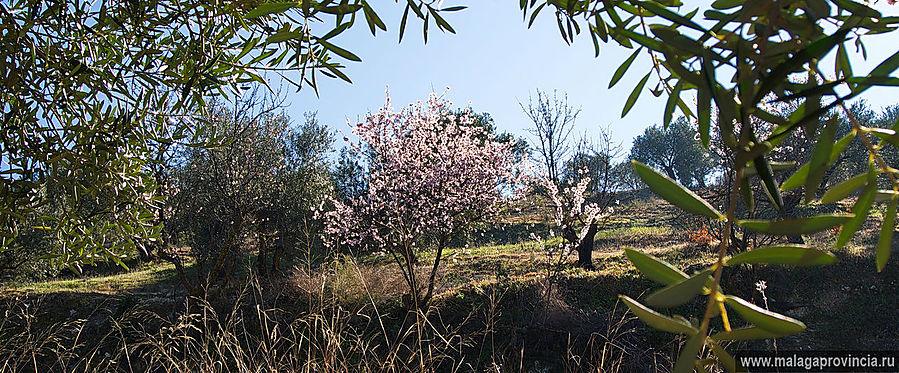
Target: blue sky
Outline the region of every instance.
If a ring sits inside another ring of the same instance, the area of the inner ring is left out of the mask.
[[[299,121],[305,111],[317,111],[321,120],[336,130],[348,132],[347,119],[354,123],[384,104],[385,90],[388,86],[394,107],[425,98],[432,91],[443,92],[447,86],[452,87],[447,96],[457,106],[467,106],[469,101],[476,111],[490,113],[500,130],[525,136],[530,123],[518,104],[538,90],[567,92],[569,103],[582,109],[572,135],[595,134],[598,126],[610,126],[615,140],[628,149],[632,141],[645,127],[661,121],[664,98],[657,98],[645,91],[626,118],[620,118],[621,108],[635,84],[649,69],[649,58],[638,58],[623,79],[612,89],[607,88],[612,73],[633,52],[613,44],[601,45],[600,56],[595,58],[592,44],[587,34],[583,34],[569,46],[560,37],[553,13],[545,9],[530,30],[523,20],[517,1],[480,0],[460,2],[469,8],[446,16],[457,34],[441,33],[432,23],[427,44],[423,44],[420,21],[410,18],[403,42],[399,44],[397,30],[404,5],[387,1],[377,10],[389,29],[373,37],[363,22],[332,41],[362,57],[362,63],[348,63],[346,71],[354,84],[332,79],[319,79],[320,98],[305,87],[301,92],[291,91],[287,94],[288,114]],[[897,50],[895,37],[867,37],[868,61],[854,60],[854,71],[863,73]],[[898,90],[882,89],[870,90],[865,97],[875,109],[899,102]],[[899,6],[888,6],[881,0],[875,7],[886,15],[899,13]],[[446,1],[445,7],[461,3]],[[342,139],[335,144],[342,147]]]

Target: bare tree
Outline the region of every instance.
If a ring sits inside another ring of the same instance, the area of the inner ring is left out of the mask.
[[[599,227],[604,224],[611,215],[616,194],[622,185],[621,179],[614,169],[614,160],[622,154],[620,145],[613,142],[611,132],[608,128],[600,128],[599,137],[593,140],[584,135],[577,141],[574,152],[570,158],[564,162],[564,168],[562,172],[562,184],[571,186],[580,182],[585,178],[590,178],[586,189],[587,195],[586,200],[590,205],[591,209],[583,209],[584,213],[570,214],[571,221],[566,223],[562,233],[564,238],[573,244],[578,256],[577,264],[581,267],[593,270],[592,253],[594,246],[594,239]],[[585,227],[581,230],[575,229],[576,224]]]
[[[569,105],[567,99],[567,94],[563,93],[560,99],[558,92],[554,90],[551,96],[545,92],[538,89],[536,100],[530,96],[526,106],[519,102],[522,109],[535,126],[529,131],[537,138],[537,149],[550,177],[553,182],[559,183],[559,167],[570,150],[568,143],[568,139],[580,110]]]
[[[589,269],[593,269],[592,256],[595,236],[599,227],[609,215],[611,203],[619,186],[612,162],[620,154],[620,147],[612,142],[611,133],[606,129],[600,131],[600,137],[594,141],[584,136],[576,143],[573,154],[568,141],[580,109],[568,105],[567,95],[553,91],[552,96],[537,89],[537,98],[530,97],[527,106],[520,104],[525,113],[534,124],[530,131],[536,138],[536,147],[541,162],[545,168],[545,187],[554,206],[551,210],[556,212],[555,220],[559,225],[570,252],[578,252],[578,266]]]

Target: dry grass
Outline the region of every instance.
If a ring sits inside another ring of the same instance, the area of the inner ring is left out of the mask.
[[[132,298],[95,294],[96,302],[82,302],[82,307],[65,316],[69,304],[59,304],[60,296],[74,297],[78,293],[42,294],[4,298],[5,317],[0,327],[0,372],[342,372],[455,371],[634,371],[635,367],[647,368],[650,361],[664,355],[645,344],[646,332],[620,309],[587,314],[561,292],[552,299],[541,298],[540,281],[515,281],[494,274],[491,281],[445,293],[426,311],[409,312],[396,301],[403,288],[399,274],[386,268],[360,265],[351,260],[338,260],[316,270],[300,269],[285,282],[267,282],[252,277],[240,287],[222,290],[216,299],[189,298],[156,303],[144,298]]]
[[[650,329],[629,315],[618,302],[617,293],[639,298],[659,286],[641,277],[620,251],[624,247],[635,247],[668,261],[689,272],[710,264],[714,257],[707,246],[693,244],[665,224],[665,212],[637,206],[598,234],[599,244],[594,254],[597,270],[587,271],[567,265],[551,291],[546,291],[545,254],[532,242],[453,249],[444,253],[445,260],[438,273],[438,295],[428,310],[409,312],[401,301],[407,285],[393,262],[373,257],[362,258],[340,257],[318,266],[297,267],[282,280],[261,280],[250,276],[247,282],[213,291],[208,299],[186,298],[171,290],[176,285],[166,267],[144,267],[128,273],[81,280],[53,281],[5,288],[0,310],[5,316],[0,325],[0,372],[314,372],[481,371],[504,372],[580,371],[611,372],[668,371],[682,341]],[[843,261],[826,269],[765,267],[728,271],[726,289],[751,301],[754,281],[768,280],[772,309],[805,320],[813,329],[778,341],[779,348],[825,347],[839,340],[860,348],[895,345],[893,321],[899,320],[894,294],[898,290],[896,265],[879,275],[874,271],[869,238],[877,233],[868,225],[854,246],[838,254]],[[833,241],[833,233],[809,237],[811,245],[825,247]],[[695,315],[697,305],[686,305],[672,313]],[[862,335],[844,325],[856,325],[875,331]],[[764,345],[736,344],[732,348],[764,348]]]

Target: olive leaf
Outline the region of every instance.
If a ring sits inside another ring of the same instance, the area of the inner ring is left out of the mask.
[[[666,176],[659,173],[642,163],[632,160],[636,172],[640,179],[649,186],[650,190],[674,205],[686,211],[720,220],[724,218],[724,216],[703,199],[691,191]]]
[[[726,260],[725,265],[731,266],[742,264],[772,264],[802,266],[825,265],[837,262],[839,260],[832,253],[804,246],[770,246],[755,249],[738,254]]]
[[[693,335],[698,334],[698,330],[687,322],[666,316],[655,311],[624,295],[619,295],[619,297],[634,314],[642,321],[653,328],[664,331],[673,333]]]
[[[767,331],[787,335],[798,333],[806,329],[805,324],[798,320],[764,309],[735,296],[727,295],[725,299],[726,304],[733,308],[743,319],[758,327]]]

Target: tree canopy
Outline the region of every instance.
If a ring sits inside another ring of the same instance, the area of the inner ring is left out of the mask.
[[[19,0],[0,4],[0,48],[5,56],[0,63],[2,115],[0,135],[0,249],[14,249],[24,246],[18,236],[23,227],[38,226],[53,238],[58,263],[75,265],[100,259],[116,260],[143,243],[158,239],[161,227],[153,219],[162,202],[157,193],[158,182],[148,170],[159,144],[176,143],[199,147],[214,146],[222,141],[205,122],[206,102],[213,97],[235,98],[252,82],[266,84],[273,75],[294,86],[316,89],[320,76],[350,80],[342,71],[344,61],[359,61],[360,57],[334,44],[334,37],[363,22],[373,34],[387,27],[366,0],[283,2],[174,1],[44,1]],[[400,27],[401,39],[409,14],[422,21],[425,32],[430,22],[442,31],[455,32],[440,14],[465,7],[435,8],[431,2],[408,1]],[[45,207],[52,200],[58,207],[48,211]]]
[[[643,134],[635,138],[629,158],[636,160],[664,171],[667,176],[686,186],[697,187],[705,187],[707,179],[710,175],[714,165],[709,153],[694,136],[695,131],[690,125],[685,117],[680,117],[665,128],[658,126],[647,127]]]
[[[722,222],[716,264],[689,276],[661,260],[633,250],[626,251],[630,261],[644,274],[665,286],[645,299],[649,307],[631,298],[620,296],[630,310],[646,323],[663,331],[686,335],[687,340],[672,371],[687,372],[716,363],[730,371],[736,371],[735,360],[718,342],[729,340],[772,338],[801,332],[807,327],[801,321],[766,310],[725,292],[720,286],[724,266],[747,262],[727,258],[732,228],[738,225],[754,232],[778,236],[791,236],[840,228],[834,248],[844,247],[864,223],[877,198],[889,202],[876,251],[876,269],[881,271],[890,257],[899,192],[899,173],[887,164],[881,149],[897,146],[897,124],[886,130],[865,126],[851,116],[845,103],[875,86],[898,86],[899,82],[892,74],[899,66],[899,52],[894,52],[868,72],[855,70],[850,55],[867,56],[863,41],[869,35],[895,32],[899,19],[886,16],[866,4],[848,0],[737,1],[719,0],[695,9],[685,9],[681,1],[622,1],[576,0],[568,1],[521,1],[520,9],[532,24],[543,9],[553,9],[563,41],[570,42],[584,30],[591,38],[598,56],[601,43],[613,43],[635,51],[614,72],[609,86],[617,84],[640,54],[652,61],[651,69],[640,78],[621,111],[624,117],[647,89],[657,96],[668,96],[661,123],[668,126],[677,110],[697,122],[696,136],[706,148],[710,147],[712,116],[728,153],[731,187],[723,213],[672,178],[638,161],[633,161],[637,174],[654,193],[687,212]],[[853,191],[862,189],[849,214],[758,220],[737,211],[737,200],[752,201],[751,179],[757,179],[774,207],[783,211],[782,190],[802,187],[806,203],[815,200],[824,174],[855,137],[861,139],[870,162],[851,181],[856,184],[832,187],[824,202],[831,203],[845,199]],[[775,177],[771,153],[799,131],[810,136],[821,130],[808,161],[781,184]],[[791,246],[789,260],[771,255],[784,248],[762,247],[736,256],[752,256],[751,263],[810,265],[801,258],[829,255],[818,249]],[[650,308],[679,306],[701,295],[707,295],[705,311],[695,322],[677,314],[673,318]],[[853,130],[837,139],[838,120],[820,120],[836,109],[846,113]],[[793,103],[787,113],[773,113],[770,103]],[[728,314],[738,314],[748,325],[742,328],[732,325]],[[893,190],[878,190],[878,178],[886,178]],[[770,133],[758,131],[760,122],[773,124]],[[686,105],[684,95],[696,97],[696,106]],[[711,351],[711,359],[698,360],[706,351]],[[711,334],[719,320],[723,330]]]

